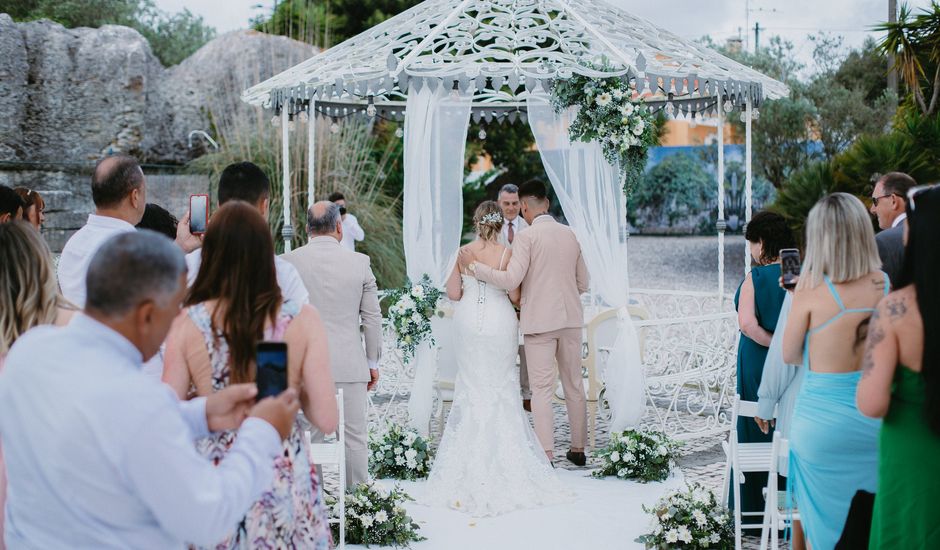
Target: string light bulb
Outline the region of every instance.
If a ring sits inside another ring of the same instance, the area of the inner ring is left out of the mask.
[[[366,114],[370,117],[375,117],[377,113],[377,108],[375,107],[373,95],[368,97],[368,105],[366,109]]]
[[[338,133],[340,129],[340,128],[339,124],[335,121],[333,121],[330,127],[330,132],[334,134]]]
[[[485,140],[487,136],[485,129],[481,128],[478,134],[478,138],[481,140]]]
[[[670,118],[674,116],[675,111],[675,107],[673,103],[671,102],[667,102],[664,108],[664,110],[666,114]]]
[[[758,109],[753,107],[752,112],[752,120],[754,121],[758,121],[760,117],[760,113]]]
[[[726,99],[723,106],[725,112],[728,113],[732,112],[734,108],[734,104],[733,103],[730,99]]]
[[[396,137],[401,138],[405,137],[404,136],[404,132],[403,128],[399,126],[400,127],[396,128],[395,133]]]

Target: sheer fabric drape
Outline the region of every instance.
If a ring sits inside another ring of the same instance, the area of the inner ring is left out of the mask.
[[[435,285],[442,287],[453,267],[461,237],[463,204],[462,193],[466,139],[470,116],[470,101],[464,97],[456,98],[440,87],[433,90],[426,86],[417,91],[413,88],[409,93],[406,107],[404,157],[403,239],[408,278],[415,283],[426,273]],[[443,371],[453,372],[455,362],[451,345],[437,350],[426,342],[418,348],[413,362],[415,377],[408,408],[410,425],[426,437],[432,410],[434,376],[439,362]],[[451,319],[435,319],[432,323],[435,339],[443,343],[453,340],[447,333],[453,330]]]
[[[578,238],[591,278],[591,286],[607,305],[618,310],[618,334],[599,375],[606,385],[606,395],[612,414],[611,430],[621,430],[636,425],[645,412],[645,379],[637,335],[627,308],[629,301],[629,288],[627,272],[626,227],[626,203],[623,196],[619,169],[606,162],[599,143],[570,142],[568,129],[575,110],[555,113],[546,96],[532,96],[527,101],[528,119],[546,171],[568,222]]]

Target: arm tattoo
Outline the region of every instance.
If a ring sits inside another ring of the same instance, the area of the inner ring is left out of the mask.
[[[886,336],[884,329],[881,326],[879,310],[875,310],[870,319],[868,335],[862,367],[863,373],[863,377],[867,377],[874,367],[874,361],[873,354],[874,348],[884,340]]]

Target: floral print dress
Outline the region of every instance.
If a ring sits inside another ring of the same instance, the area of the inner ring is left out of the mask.
[[[322,500],[316,468],[308,460],[309,445],[299,421],[295,421],[291,434],[283,445],[283,454],[275,459],[273,485],[250,509],[233,534],[215,546],[216,550],[243,548],[262,549],[300,548],[315,550],[331,549],[332,544],[328,522],[329,516]],[[229,346],[221,334],[212,331],[210,314],[202,303],[188,309],[188,314],[205,339],[211,362],[214,392],[229,386]],[[196,442],[197,450],[216,464],[220,463],[236,440],[237,431],[227,431],[213,434]],[[282,341],[289,322],[299,313],[300,307],[289,301],[282,305],[276,324],[265,332],[265,340]]]

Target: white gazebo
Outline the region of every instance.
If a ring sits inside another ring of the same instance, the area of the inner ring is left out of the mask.
[[[447,278],[460,238],[464,150],[469,120],[523,122],[532,128],[544,165],[567,218],[582,244],[594,291],[606,307],[620,310],[616,343],[611,346],[604,376],[615,429],[636,423],[650,404],[664,430],[678,437],[705,435],[728,427],[724,409],[734,368],[735,320],[724,304],[724,120],[737,110],[745,123],[746,219],[751,215],[751,127],[761,101],[788,95],[784,85],[696,43],[678,37],[601,0],[429,0],[244,92],[244,101],[271,110],[281,119],[283,150],[284,240],[288,249],[293,232],[290,216],[288,122],[296,118],[361,116],[405,120],[404,245],[409,278],[416,280],[426,273],[439,285]],[[577,74],[593,77],[620,77],[635,85],[635,97],[669,116],[690,119],[713,117],[718,121],[718,293],[687,293],[630,289],[626,275],[627,201],[620,188],[619,169],[606,163],[597,144],[570,144],[567,130],[570,113],[555,113],[548,104],[552,81]],[[450,361],[428,349],[419,350],[409,411],[414,426],[426,431],[434,372]],[[314,199],[314,124],[308,124],[308,202]],[[657,310],[647,319],[631,321],[627,304],[639,304]],[[678,333],[688,334],[692,344],[676,346],[667,341]],[[688,387],[698,384],[700,392],[689,396]],[[688,417],[706,419],[691,427]]]

